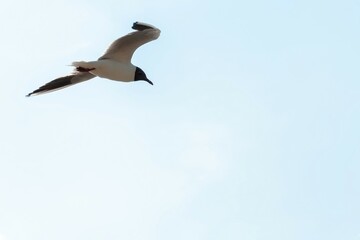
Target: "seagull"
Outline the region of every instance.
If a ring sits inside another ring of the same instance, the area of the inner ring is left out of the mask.
[[[97,76],[99,77],[117,81],[127,82],[140,81],[145,81],[152,85],[154,84],[147,78],[145,73],[141,68],[136,66],[131,63],[131,59],[136,49],[142,45],[157,39],[160,35],[160,30],[152,25],[140,22],[135,22],[132,27],[135,31],[128,34],[114,41],[108,48],[104,54],[96,61],[82,61],[74,62],[70,65],[76,68],[74,72],[69,75],[55,79],[26,95],[28,97],[58,90],[82,82],[89,80]]]

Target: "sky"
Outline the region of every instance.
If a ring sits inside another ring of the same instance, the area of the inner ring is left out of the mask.
[[[81,239],[182,240],[289,240],[356,240],[360,239],[360,112],[360,58],[360,2],[355,0],[333,1],[236,0],[210,1],[120,0],[84,1],[57,0],[49,1],[2,0],[0,4],[1,54],[0,104],[1,108],[0,141],[0,240],[77,240]],[[73,71],[68,65],[73,61],[97,59],[113,40],[130,32],[134,21],[148,22],[162,30],[160,38],[139,48],[133,58],[133,63],[144,70],[154,86],[142,82],[124,83],[97,78],[56,92],[29,98],[25,95],[47,82]]]

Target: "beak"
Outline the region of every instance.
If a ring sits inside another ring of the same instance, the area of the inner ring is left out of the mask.
[[[152,81],[151,81],[148,79],[145,80],[145,81],[152,85],[153,85]]]

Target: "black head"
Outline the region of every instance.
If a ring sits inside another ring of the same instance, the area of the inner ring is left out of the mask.
[[[154,84],[147,78],[147,77],[145,73],[141,68],[137,67],[136,68],[135,74],[134,81],[145,81],[152,85]]]

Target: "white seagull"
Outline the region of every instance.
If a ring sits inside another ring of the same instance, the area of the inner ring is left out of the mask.
[[[140,80],[145,81],[152,85],[153,84],[147,77],[143,70],[131,63],[131,59],[136,49],[142,45],[158,38],[161,31],[157,28],[149,24],[139,22],[135,22],[132,27],[132,29],[137,30],[126,35],[114,41],[106,51],[104,55],[100,57],[97,61],[93,61],[85,62],[87,61],[73,62],[71,66],[75,66],[75,71],[70,75],[58,78],[42,86],[36,90],[26,95],[27,97],[58,90],[82,82],[89,80],[97,76],[103,78],[125,82],[131,82]]]

